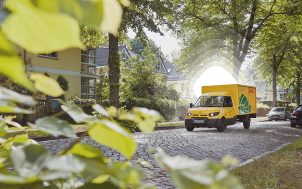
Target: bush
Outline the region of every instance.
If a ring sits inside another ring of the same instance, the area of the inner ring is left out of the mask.
[[[146,108],[155,110],[161,113],[161,114],[165,119],[170,120],[174,118],[176,111],[176,104],[174,101],[165,99],[150,99],[142,98],[130,97],[132,98],[128,98],[123,102],[123,106],[127,109],[129,110],[133,108],[134,107],[144,107]]]

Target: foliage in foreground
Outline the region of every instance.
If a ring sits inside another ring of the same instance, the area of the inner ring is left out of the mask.
[[[38,189],[46,188],[53,189],[63,189],[76,188],[80,189],[107,188],[137,189],[148,188],[142,184],[143,174],[139,168],[129,161],[135,153],[137,145],[130,133],[119,125],[116,120],[131,120],[144,132],[151,132],[154,128],[155,124],[160,118],[159,114],[155,111],[142,108],[134,108],[129,112],[120,113],[116,108],[103,109],[100,105],[94,104],[95,116],[85,114],[80,107],[72,103],[68,103],[61,106],[62,110],[66,112],[76,123],[86,124],[89,128],[87,134],[99,144],[106,146],[118,151],[125,157],[125,161],[116,161],[107,157],[98,149],[92,146],[80,143],[82,137],[77,137],[69,123],[54,116],[44,117],[35,121],[35,123],[29,123],[30,127],[46,132],[54,136],[65,136],[71,138],[74,142],[64,151],[55,155],[51,154],[34,140],[29,139],[27,134],[22,134],[12,137],[6,136],[9,127],[15,127],[24,130],[24,128],[9,117],[1,117],[0,122],[0,188],[11,189],[19,189],[23,188]],[[16,45],[32,53],[49,53],[72,47],[84,48],[80,39],[80,30],[79,23],[102,29],[103,32],[117,33],[119,24],[121,20],[122,10],[120,3],[127,4],[126,0],[92,0],[88,1],[76,0],[72,1],[58,0],[49,1],[33,0],[7,0],[6,5],[6,10],[0,9],[0,73],[16,83],[34,92],[39,92],[49,96],[58,97],[65,93],[55,80],[42,74],[32,73],[28,77],[25,73],[24,65],[17,53],[15,46]],[[216,163],[207,161],[197,161],[179,158],[175,160],[160,152],[157,156],[160,163],[171,175],[176,185],[180,188],[241,188],[238,180],[233,177],[222,167]],[[19,105],[33,106],[37,103],[33,98],[2,87],[0,87],[0,113],[27,114],[33,113],[27,109],[22,109]]]

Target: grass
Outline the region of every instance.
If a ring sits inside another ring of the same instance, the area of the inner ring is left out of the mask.
[[[15,127],[13,127],[9,128],[9,132],[6,135],[6,137],[12,137],[20,134],[24,134],[27,133],[30,139],[31,138],[46,137],[53,136],[45,132],[35,129],[25,126],[24,129],[26,130],[21,130]],[[72,125],[73,128],[76,133],[85,131],[87,130],[87,126],[85,125]]]
[[[179,121],[175,122],[165,122],[159,123],[156,125],[162,127],[177,126],[183,126],[184,127],[185,126],[184,121]]]
[[[265,189],[263,188],[293,189],[297,188],[298,189],[302,188],[302,137],[293,143],[272,154],[268,155],[242,167],[237,168],[232,171],[234,175],[237,175],[240,179],[245,189]]]

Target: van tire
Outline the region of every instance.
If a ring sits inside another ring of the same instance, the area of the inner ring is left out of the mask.
[[[250,127],[250,122],[251,122],[250,118],[247,118],[247,119],[243,121],[243,125],[245,129],[249,129]]]
[[[221,119],[217,121],[217,130],[218,132],[222,132],[226,129],[226,125],[225,120],[226,119],[222,118]]]
[[[296,124],[292,123],[291,122],[291,127],[294,128],[296,128]]]
[[[186,126],[186,130],[190,132],[192,132],[194,129],[194,127],[190,126]]]

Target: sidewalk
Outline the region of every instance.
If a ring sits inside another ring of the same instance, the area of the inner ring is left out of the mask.
[[[156,130],[173,129],[186,127],[185,126],[184,121],[177,121],[175,122],[166,122],[158,123],[156,127]],[[251,122],[261,122],[268,121],[268,118],[266,117],[258,117],[256,118],[251,118]]]

